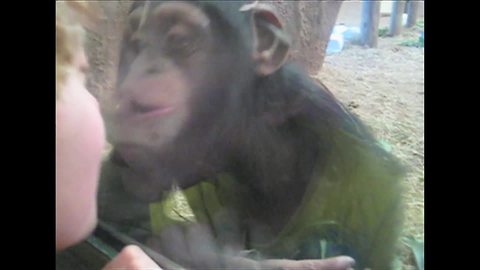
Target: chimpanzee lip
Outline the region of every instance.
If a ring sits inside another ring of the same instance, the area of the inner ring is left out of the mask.
[[[136,163],[132,163],[132,157],[134,160],[138,153],[143,151],[144,147],[136,144],[125,143],[121,143],[116,145],[112,154],[111,159],[112,163],[121,168],[127,168],[134,171],[139,170],[143,168],[137,167]]]
[[[169,106],[165,107],[161,107],[147,112],[139,113],[138,115],[143,118],[154,117],[162,116],[168,114],[174,110],[174,107],[172,106]]]
[[[132,102],[131,105],[132,112],[138,117],[145,118],[162,116],[168,114],[174,110],[174,106],[164,105],[151,105],[141,104],[137,102]]]

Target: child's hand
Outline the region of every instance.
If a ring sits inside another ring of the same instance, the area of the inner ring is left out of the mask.
[[[161,268],[149,257],[137,246],[133,245],[129,245],[124,248],[118,255],[103,268],[103,270],[128,269],[143,269],[141,270],[153,269],[157,270]]]

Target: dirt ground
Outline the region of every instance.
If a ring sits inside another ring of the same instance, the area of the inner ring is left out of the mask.
[[[377,137],[391,147],[391,151],[403,162],[408,171],[405,181],[405,201],[406,217],[404,229],[404,236],[412,236],[419,240],[423,241],[424,237],[424,48],[399,46],[402,41],[418,37],[418,28],[406,31],[396,38],[387,37],[379,39],[378,48],[368,49],[357,46],[349,46],[338,54],[327,56],[321,71],[315,76],[328,86],[333,93],[372,128]],[[403,250],[403,257],[404,269],[413,269],[408,266],[411,259],[407,251]]]

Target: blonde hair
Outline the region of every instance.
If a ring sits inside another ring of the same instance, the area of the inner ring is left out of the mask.
[[[83,1],[65,1],[56,3],[56,95],[57,99],[61,96],[61,92],[67,76],[73,69],[74,71],[73,60],[75,55],[83,46],[85,32],[83,28],[84,26],[90,30],[97,31],[96,27],[97,21],[100,17],[100,9],[91,2]]]

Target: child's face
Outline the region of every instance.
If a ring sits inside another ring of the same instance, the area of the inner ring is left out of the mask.
[[[57,250],[67,247],[78,242],[88,235],[96,224],[97,209],[96,198],[97,188],[101,162],[102,151],[104,147],[105,137],[104,125],[99,110],[98,102],[88,91],[85,86],[85,69],[88,64],[83,50],[76,55],[75,64],[75,71],[70,74],[66,80],[60,97],[56,103],[56,244]]]

